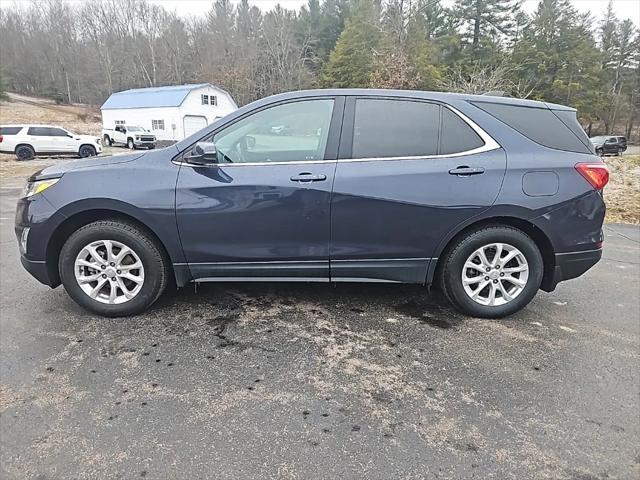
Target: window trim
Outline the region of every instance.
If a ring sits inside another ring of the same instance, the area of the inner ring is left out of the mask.
[[[197,165],[184,161],[183,157],[198,143],[209,137],[213,137],[219,132],[232,125],[254,114],[264,110],[282,105],[317,100],[334,100],[332,116],[330,120],[327,142],[325,149],[325,158],[321,160],[304,160],[289,162],[256,162],[215,164],[216,167],[232,167],[281,165],[298,165],[336,163],[338,156],[338,150],[345,111],[345,102],[347,97],[339,95],[321,95],[323,96],[304,97],[279,101],[268,104],[247,112],[243,115],[221,125],[217,128],[211,131],[188,146],[172,159],[172,163],[182,166],[186,166],[194,168],[211,168],[211,165]]]
[[[466,115],[451,105],[441,102],[425,99],[408,97],[392,96],[353,96],[348,98],[345,108],[345,121],[343,122],[342,139],[340,147],[339,162],[350,163],[360,162],[383,161],[414,160],[452,158],[476,154],[496,150],[502,148],[498,142]],[[356,101],[360,99],[363,100],[369,100],[373,99],[382,100],[386,100],[409,101],[439,105],[442,108],[446,108],[456,115],[474,131],[481,139],[485,145],[469,150],[448,154],[423,155],[415,156],[407,156],[352,158],[352,151],[353,134],[355,127],[355,109]]]

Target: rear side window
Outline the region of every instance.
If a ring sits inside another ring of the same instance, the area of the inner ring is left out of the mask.
[[[446,108],[442,108],[442,122],[440,138],[440,154],[452,154],[471,150],[483,146],[484,143],[477,133],[464,121],[456,114]]]
[[[561,111],[554,112],[547,108],[541,108],[518,105],[501,104],[480,102],[471,102],[477,107],[485,111],[516,130],[531,140],[544,146],[556,149],[581,153],[591,153],[591,148],[581,141],[575,132],[580,126],[569,128],[556,114],[563,112]],[[574,115],[573,121],[577,122]]]
[[[28,135],[35,136],[50,136],[50,132],[49,134],[50,129],[47,127],[29,127],[28,131]]]
[[[484,142],[469,125],[449,109],[433,103],[406,100],[386,99],[357,99],[355,115],[352,158],[414,157],[452,154],[468,151],[483,146]]]
[[[358,99],[356,103],[352,158],[371,158],[436,155],[438,151],[440,105],[421,102],[379,99]]]
[[[0,135],[15,135],[19,133],[22,128],[23,127],[0,127]]]

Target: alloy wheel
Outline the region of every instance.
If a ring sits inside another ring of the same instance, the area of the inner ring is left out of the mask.
[[[462,283],[466,294],[476,303],[487,306],[500,306],[510,302],[523,292],[529,276],[529,266],[525,256],[520,250],[513,246],[505,243],[491,243],[475,250],[467,259],[462,270]]]
[[[77,255],[74,266],[75,278],[83,292],[96,301],[107,304],[121,304],[129,301],[139,294],[144,284],[144,267],[140,258],[135,251],[123,243],[112,240],[99,240],[86,245]]]

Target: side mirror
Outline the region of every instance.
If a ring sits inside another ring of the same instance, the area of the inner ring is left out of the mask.
[[[184,157],[186,162],[196,165],[209,165],[216,164],[218,159],[217,156],[217,150],[215,144],[211,142],[197,142],[189,154]]]

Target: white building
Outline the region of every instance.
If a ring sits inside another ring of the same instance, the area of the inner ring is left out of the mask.
[[[180,140],[203,128],[215,120],[237,109],[237,105],[229,93],[208,83],[200,84],[144,88],[128,90],[112,94],[101,107],[103,128],[112,129],[118,124],[136,125],[147,129],[155,134],[158,140]]]

